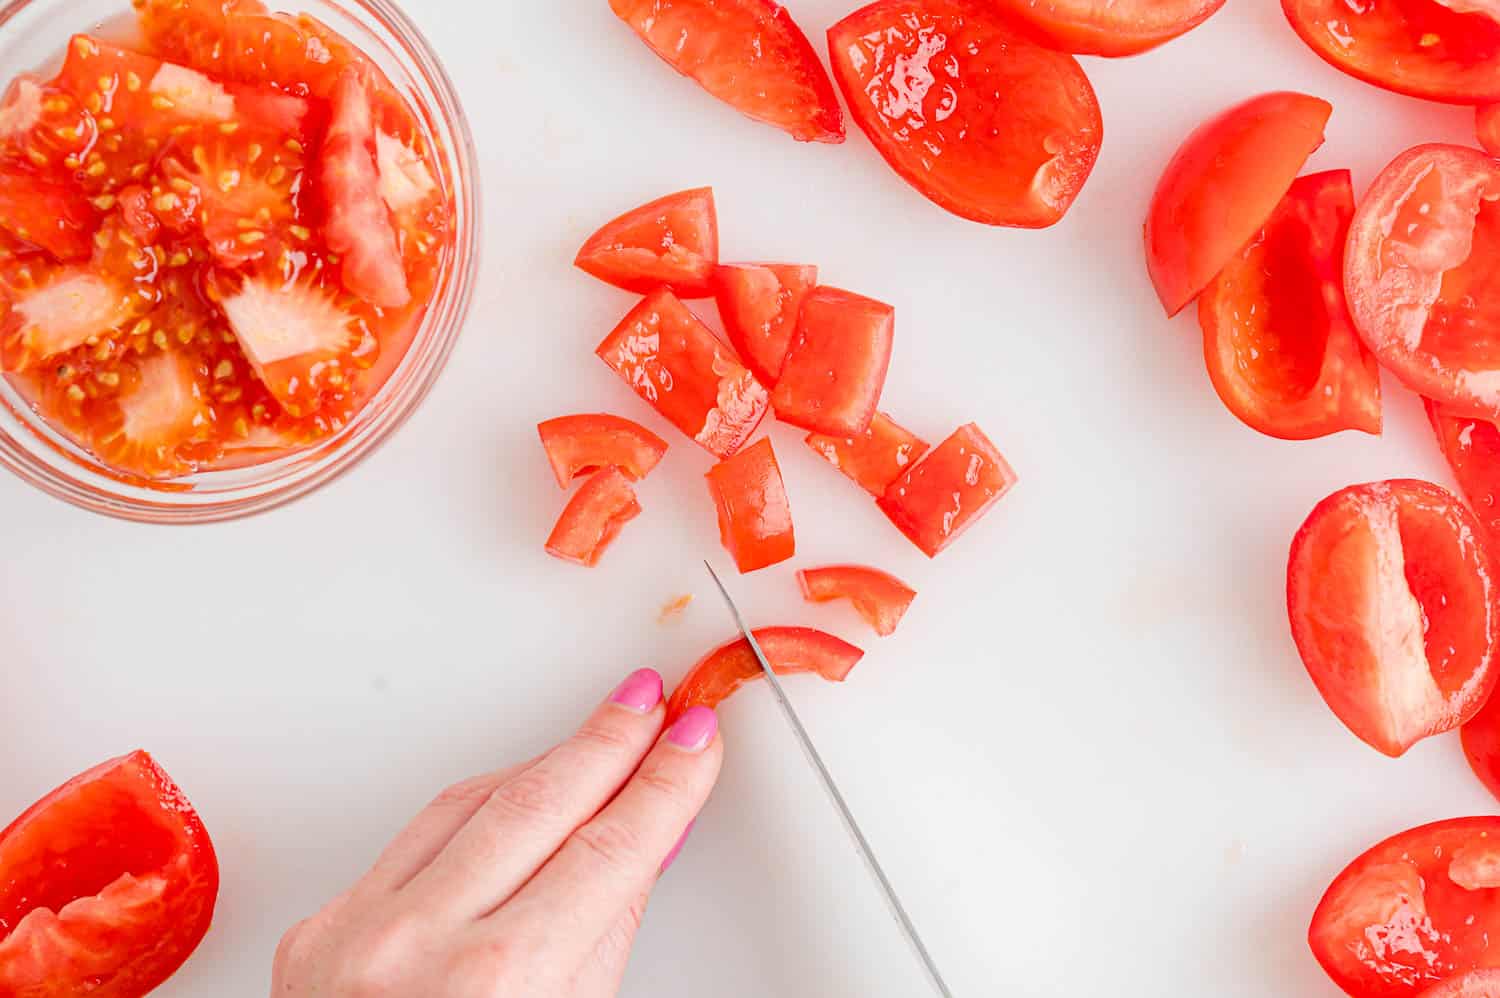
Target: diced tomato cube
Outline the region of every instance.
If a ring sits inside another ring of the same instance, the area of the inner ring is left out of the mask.
[[[914,544],[930,557],[936,557],[1007,494],[1017,481],[1016,473],[976,424],[969,424],[960,428],[891,485],[878,503],[883,512]]]
[[[781,473],[770,439],[764,438],[758,443],[723,461],[708,472],[707,480],[717,508],[721,542],[734,559],[741,573],[749,573],[787,560],[794,556],[796,546],[790,506]]]
[[[609,467],[598,472],[583,485],[566,507],[547,542],[546,551],[555,557],[589,567],[595,566],[626,523],[640,514],[642,509],[628,480],[617,467]]]
[[[712,294],[711,280],[719,255],[717,220],[712,188],[701,188],[671,194],[630,211],[606,224],[586,241],[575,259],[575,265],[589,274],[618,287],[644,295],[664,284],[681,298],[702,298]]]
[[[818,268],[810,265],[770,264],[731,264],[718,267],[713,276],[714,293],[729,340],[753,372],[768,387],[774,386],[779,377],[797,325],[803,301],[817,283]]]
[[[849,437],[865,433],[875,415],[889,367],[894,337],[894,309],[889,305],[839,289],[820,286],[809,293],[802,305],[798,326],[771,399],[778,419],[814,432]]]
[[[930,445],[896,423],[883,413],[877,412],[865,433],[852,437],[809,434],[805,443],[833,466],[878,499],[884,495],[891,484],[905,472],[907,468],[930,450]]]

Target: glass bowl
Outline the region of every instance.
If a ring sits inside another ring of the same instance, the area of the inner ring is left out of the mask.
[[[453,84],[417,27],[390,0],[280,0],[271,7],[312,15],[352,41],[376,62],[413,106],[432,138],[441,179],[452,199],[454,225],[452,255],[405,356],[387,382],[341,432],[306,449],[263,464],[231,470],[209,471],[159,484],[126,480],[47,424],[5,378],[0,378],[0,464],[43,491],[93,512],[140,522],[178,524],[218,522],[264,512],[307,494],[339,477],[369,455],[410,417],[436,382],[458,337],[471,301],[478,264],[479,189],[471,133]],[[0,84],[20,73],[55,66],[73,33],[114,29],[134,16],[128,0],[0,0]]]

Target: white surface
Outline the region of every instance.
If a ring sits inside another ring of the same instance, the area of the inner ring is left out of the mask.
[[[1285,549],[1314,502],[1350,482],[1404,474],[1448,480],[1414,398],[1388,381],[1388,434],[1291,445],[1256,436],[1222,409],[1204,373],[1195,319],[1163,320],[1145,276],[1138,233],[1151,187],[1175,144],[1204,117],[1255,91],[1297,87],[1335,102],[1328,142],[1309,168],[1353,167],[1361,191],[1387,159],[1418,140],[1470,140],[1470,114],[1380,93],[1329,70],[1297,41],[1274,4],[1237,0],[1202,29],[1142,59],[1085,62],[1105,105],[1106,143],[1096,174],[1066,221],[1043,233],[986,229],[945,215],[897,180],[855,129],[844,147],[804,146],[737,116],[658,63],[598,0],[410,3],[460,86],[479,139],[487,217],[483,281],[469,327],[435,395],[393,442],[344,481],[292,507],[246,523],[189,531],[129,526],[75,512],[8,478],[0,479],[4,560],[1,814],[13,814],[77,770],[139,745],[151,749],[194,799],[216,841],[225,874],[215,929],[163,998],[263,996],[279,933],[350,883],[408,817],[445,783],[526,756],[563,735],[629,668],[650,663],[673,679],[732,629],[698,562],[719,547],[701,476],[710,459],[669,430],[590,354],[632,299],[571,269],[572,252],[599,222],[650,197],[696,184],[717,187],[725,259],[787,258],[822,263],[825,278],[898,306],[897,350],[884,405],[934,441],[968,418],[982,423],[1024,478],[1000,511],[932,565],[783,426],[773,431],[797,514],[801,564],[864,559],[908,577],[923,593],[899,635],[877,643],[847,611],[802,606],[788,565],[731,583],[754,622],[824,625],[871,651],[845,689],[798,681],[791,691],[959,995],[1310,998],[1335,994],[1304,947],[1305,922],[1328,879],[1376,838],[1428,820],[1494,810],[1449,737],[1389,762],[1350,737],[1316,696],[1289,640],[1282,597]],[[624,991],[649,998],[910,998],[922,983],[764,690],[727,708],[728,770],[685,855],[658,891]],[[668,461],[641,489],[646,511],[593,573],[545,558],[540,545],[562,503],[533,434],[540,418],[601,407],[647,421],[673,441]],[[815,39],[853,0],[801,0],[793,9]],[[700,597],[678,625],[658,627],[657,608],[684,591]]]

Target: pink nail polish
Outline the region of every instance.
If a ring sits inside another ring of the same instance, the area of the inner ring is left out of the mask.
[[[659,875],[667,872],[681,853],[696,823],[696,819],[690,822],[678,841],[661,865]]]
[[[679,748],[692,752],[699,752],[705,749],[713,740],[717,732],[718,725],[716,713],[712,709],[702,706],[694,706],[684,713],[672,727],[667,737],[669,743]]]
[[[658,673],[650,669],[642,669],[633,673],[620,684],[609,698],[610,702],[642,714],[650,713],[661,703],[663,692],[663,681]]]

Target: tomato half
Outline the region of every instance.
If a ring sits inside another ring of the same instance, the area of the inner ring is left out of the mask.
[[[721,266],[715,271],[713,282],[716,301],[730,342],[759,380],[768,387],[776,385],[796,328],[802,304],[807,295],[817,284],[818,268],[810,265],[766,264],[734,264]]]
[[[1293,637],[1313,681],[1333,712],[1359,738],[1386,755],[1399,756],[1421,739],[1456,728],[1473,717],[1489,697],[1499,677],[1493,662],[1500,635],[1500,602],[1494,562],[1483,541],[1481,526],[1459,499],[1435,485],[1410,479],[1348,487],[1321,502],[1299,531],[1292,545],[1288,573],[1288,605]]]
[[[877,502],[883,512],[919,548],[930,557],[936,557],[999,502],[1017,482],[1017,474],[975,423],[961,427],[896,480]]]
[[[218,863],[207,832],[188,800],[147,753],[138,752],[103,764],[67,782],[27,810],[0,835],[0,994],[12,998],[140,998],[170,977],[197,947],[211,924],[219,885]]]
[[[1205,21],[1224,5],[1225,0],[1114,0],[1110,2],[1095,0],[998,0],[998,5],[1027,26],[1051,47],[1070,53],[1117,57],[1139,54],[1180,36]]]
[[[1378,435],[1382,429],[1379,369],[1355,330],[1343,294],[1343,249],[1355,203],[1348,170],[1305,176],[1294,183],[1263,228],[1218,275],[1198,301],[1208,371],[1217,392],[1231,412],[1252,428],[1276,438],[1306,440],[1349,429]]]
[[[894,336],[894,309],[889,305],[839,289],[818,286],[804,299],[795,333],[770,400],[779,420],[816,432],[852,437],[866,432],[875,414],[889,368]]]
[[[831,81],[810,42],[782,4],[769,0],[610,0],[611,8],[669,65],[748,117],[778,127],[800,141],[842,142],[845,136],[843,118]]]
[[[895,172],[926,197],[956,215],[986,224],[1032,228],[1049,226],[1060,220],[1075,200],[1097,161],[1103,133],[1101,110],[1088,79],[1074,57],[1033,44],[994,7],[971,0],[877,0],[828,29],[833,71],[854,119]]]
[[[795,535],[789,500],[770,439],[764,439],[721,462],[707,473],[707,482],[716,506],[722,544],[735,560],[740,573],[749,573],[790,559],[795,553]]]
[[[1455,415],[1439,404],[1429,399],[1424,400],[1427,412],[1445,457],[1470,505],[1492,542],[1500,546],[1500,428],[1490,421]]]
[[[904,473],[907,468],[930,450],[930,445],[896,423],[885,414],[877,411],[865,433],[851,437],[832,436],[814,433],[808,435],[806,442],[813,450],[876,498],[882,497],[892,483]]]
[[[830,682],[843,682],[865,654],[859,648],[819,630],[799,627],[770,627],[753,630],[754,636],[778,676],[813,673]],[[748,682],[764,678],[764,674],[747,641],[740,637],[716,649],[701,660],[676,687],[668,703],[667,725],[693,706],[716,708]]]
[[[1481,146],[1493,157],[1500,157],[1500,104],[1489,104],[1476,108],[1476,133]]]
[[[711,279],[718,262],[718,235],[716,211],[712,188],[701,188],[671,194],[634,209],[607,223],[587,240],[574,260],[576,266],[602,281],[643,295],[665,284],[681,298],[700,298],[712,295]]]
[[[1420,998],[1500,998],[1500,970],[1489,969],[1476,971],[1453,978],[1422,992]]]
[[[880,636],[892,635],[917,595],[916,591],[888,573],[865,566],[840,565],[799,571],[797,578],[804,598],[810,602],[821,603],[847,599]]]
[[[596,473],[587,480],[566,506],[545,545],[545,550],[554,557],[588,567],[595,566],[626,524],[641,514],[642,509],[628,480],[619,469],[611,466]]]
[[[603,467],[616,466],[631,480],[642,480],[661,460],[668,448],[667,443],[655,434],[631,420],[607,414],[581,414],[552,419],[538,425],[539,436],[560,487],[566,490],[575,477],[592,473]]]

